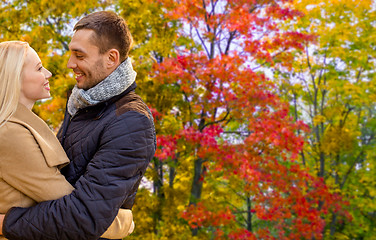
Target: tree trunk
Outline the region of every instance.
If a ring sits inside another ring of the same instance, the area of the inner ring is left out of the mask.
[[[333,236],[336,230],[336,225],[337,215],[338,214],[334,213],[333,212],[332,219],[330,226],[330,236]]]
[[[161,196],[163,195],[162,186],[163,188],[163,163],[156,158],[154,158],[154,165],[155,173],[153,181],[153,193],[160,197]]]
[[[247,196],[247,230],[251,232],[252,232],[252,211],[251,213],[252,207],[252,203],[250,197],[251,196]]]
[[[154,158],[154,164],[155,174],[153,180],[153,191],[156,196],[157,194],[159,204],[153,215],[153,221],[154,227],[153,225],[154,233],[158,235],[158,231],[157,227],[162,218],[162,207],[164,203],[165,197],[164,193],[163,192],[163,163],[156,158]]]
[[[200,159],[195,160],[194,165],[194,175],[192,184],[190,200],[189,205],[196,205],[199,200],[200,200],[202,191],[204,175],[206,169],[203,165],[203,160],[199,158]],[[191,230],[192,232],[192,236],[197,236],[198,230],[198,228],[196,228]]]
[[[176,167],[175,167],[177,163],[177,159],[174,159],[174,166],[171,166],[169,169],[169,187],[172,188],[173,188],[173,184],[176,174]]]

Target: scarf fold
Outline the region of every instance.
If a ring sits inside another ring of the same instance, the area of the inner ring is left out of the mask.
[[[69,98],[67,106],[67,110],[71,116],[74,116],[77,112],[80,109],[100,103],[120,94],[126,90],[130,86],[135,82],[136,74],[137,74],[133,69],[129,56],[125,61],[120,64],[112,73],[99,83],[95,86],[87,90],[80,89],[75,85]]]

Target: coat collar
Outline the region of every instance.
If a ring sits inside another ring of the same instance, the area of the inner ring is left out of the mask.
[[[19,124],[23,126],[29,130],[36,140],[42,152],[49,167],[53,167],[68,164],[69,160],[59,142],[54,134],[45,122],[25,106],[23,104],[19,103],[16,111],[8,121]]]

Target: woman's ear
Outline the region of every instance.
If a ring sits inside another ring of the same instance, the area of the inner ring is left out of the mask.
[[[108,55],[107,64],[106,64],[108,68],[112,68],[114,67],[116,68],[120,63],[120,54],[118,50],[116,49],[111,49],[108,51]]]

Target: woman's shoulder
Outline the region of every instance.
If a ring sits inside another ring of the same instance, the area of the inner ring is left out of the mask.
[[[28,158],[29,150],[33,148],[35,143],[34,137],[29,130],[20,124],[13,122],[8,122],[0,127],[0,169],[8,169],[13,165],[18,163],[20,159]]]
[[[19,137],[19,133],[26,134],[24,133],[31,134],[28,128],[29,123],[32,116],[30,118],[31,111],[27,109],[22,105],[20,103],[13,115],[6,121],[4,125],[0,127],[0,139],[6,139],[16,137],[14,138]]]
[[[0,127],[0,137],[13,137],[11,136],[15,134],[13,133],[24,132],[30,132],[24,125],[22,122],[13,121],[9,120],[4,125]]]
[[[17,122],[9,121],[4,124],[4,125],[0,127],[0,147],[9,147],[10,144],[14,144],[17,146],[22,147],[23,143],[27,142],[29,140],[29,136],[33,136],[32,135],[28,128],[27,128],[22,124]],[[14,147],[16,146],[11,146]]]

